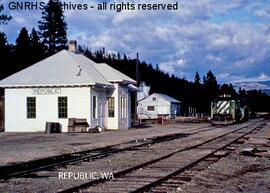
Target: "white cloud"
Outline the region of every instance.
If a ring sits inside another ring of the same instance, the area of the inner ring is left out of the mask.
[[[175,73],[175,69],[176,70],[174,66],[174,65],[167,63],[161,63],[159,66],[160,70],[164,71],[165,72],[169,72],[167,73],[171,74]]]
[[[257,78],[260,80],[269,80],[270,78],[269,76],[264,73],[260,73],[259,77]]]
[[[240,11],[247,11],[250,13],[264,16],[264,12],[268,13],[266,4],[261,4],[257,1],[235,0],[226,1],[210,0],[181,0],[179,11],[122,11],[118,13],[114,11],[99,11],[95,10],[87,11],[66,11],[66,20],[68,24],[68,37],[71,39],[77,39],[79,43],[88,45],[94,50],[104,46],[109,51],[125,53],[131,56],[135,56],[136,51],[140,53],[140,59],[154,64],[159,63],[162,70],[192,79],[196,71],[204,73],[210,69],[216,73],[219,80],[223,81],[246,77],[253,77],[263,72],[270,75],[270,34],[270,27],[269,23],[261,22],[239,22],[232,17],[229,21],[215,23],[210,21],[213,18]],[[13,12],[15,18],[6,26],[0,26],[0,28],[6,32],[8,36],[16,37],[18,29],[26,25],[29,29],[37,26],[37,22],[41,17],[41,12]],[[140,0],[131,2],[141,3],[162,2],[167,3],[176,1],[156,0]],[[79,1],[71,1],[74,3]],[[123,2],[119,0],[115,2]],[[86,1],[90,3],[94,1]]]
[[[187,61],[184,59],[179,59],[176,63],[177,66],[182,67],[186,65]]]
[[[211,54],[210,54],[205,57],[211,61],[215,62],[219,62],[218,63],[222,61],[223,60],[219,57],[217,57]]]
[[[256,10],[255,12],[254,10],[254,15],[255,15],[259,17],[268,17],[269,15],[266,10]]]

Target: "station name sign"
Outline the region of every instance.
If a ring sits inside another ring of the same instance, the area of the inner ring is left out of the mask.
[[[33,94],[38,95],[48,95],[57,94],[61,94],[61,88],[36,88],[32,89]]]

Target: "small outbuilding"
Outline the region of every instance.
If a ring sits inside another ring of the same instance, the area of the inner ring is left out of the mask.
[[[153,93],[153,94],[145,98],[138,101],[137,111],[138,113],[138,118],[141,119],[156,119],[161,116],[169,118],[172,118],[176,116],[180,115],[181,103],[181,102],[167,95],[158,93]]]
[[[62,132],[68,132],[69,123],[74,119],[82,120],[91,128],[100,127],[113,130],[120,129],[128,129],[131,125],[131,93],[137,88],[133,85],[137,82],[127,76],[104,63],[96,63],[83,55],[72,51],[63,50],[23,70],[8,77],[0,82],[0,87],[5,88],[5,131],[10,132],[27,132],[44,131],[47,122],[55,122],[60,125]]]

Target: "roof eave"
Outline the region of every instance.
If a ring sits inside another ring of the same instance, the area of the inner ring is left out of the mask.
[[[0,88],[35,88],[39,87],[37,88],[52,87],[83,87],[100,86],[109,86],[109,87],[113,85],[109,84],[93,83],[79,83],[77,84],[49,84],[51,85],[45,84],[40,84],[24,85],[0,85]]]
[[[137,84],[137,82],[132,80],[107,80],[112,83],[117,83],[130,84]]]
[[[114,88],[113,84],[102,84],[98,83],[92,86],[95,86],[93,87],[102,88]]]

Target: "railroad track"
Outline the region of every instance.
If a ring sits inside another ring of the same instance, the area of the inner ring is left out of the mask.
[[[59,193],[82,192],[104,192],[108,193],[111,192],[115,193],[128,192],[134,193],[147,192],[168,192],[168,188],[175,188],[185,181],[190,180],[190,176],[187,176],[185,172],[191,169],[198,170],[204,169],[208,165],[217,161],[226,154],[217,155],[230,145],[235,144],[241,139],[262,128],[267,121],[263,120],[260,120],[226,133],[196,145],[164,155],[158,158],[132,167],[118,172],[114,173],[114,180],[109,181],[101,178],[96,180],[93,180],[75,187],[60,191]]]
[[[168,135],[149,138],[136,140],[131,141],[117,144],[89,150],[71,153],[50,157],[19,163],[3,166],[0,167],[0,180],[5,180],[31,174],[35,172],[48,170],[68,165],[75,164],[79,162],[89,161],[93,161],[98,159],[102,159],[112,155],[121,153],[129,151],[136,151],[137,149],[160,143],[163,143],[167,141],[171,141],[179,139],[188,135],[193,135],[199,133],[204,132],[215,129],[217,127],[207,127],[205,128],[200,128],[189,130],[188,129],[187,133],[171,134]]]

